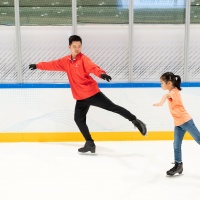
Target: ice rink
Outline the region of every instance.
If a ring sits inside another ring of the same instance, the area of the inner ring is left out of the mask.
[[[199,146],[196,142],[183,140],[183,163],[184,170],[182,175],[171,177],[166,177],[166,171],[172,167],[173,157],[173,141],[150,141],[96,142],[97,150],[95,154],[79,154],[76,150],[84,144],[82,142],[54,143],[0,143],[0,200],[94,200],[161,200],[173,200],[177,199],[186,200],[196,200],[200,194],[200,150]]]

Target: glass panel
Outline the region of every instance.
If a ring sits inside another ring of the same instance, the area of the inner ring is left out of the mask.
[[[127,24],[129,19],[128,16],[128,1],[107,0],[103,1],[83,0],[78,0],[77,8],[78,12],[78,34],[82,37],[83,41],[83,48],[82,50],[85,55],[91,58],[94,63],[95,63],[107,72],[112,78],[112,82],[128,82],[128,50],[129,46],[128,41],[128,26]],[[99,82],[105,82],[105,81],[97,77],[92,76]]]
[[[71,2],[73,1],[69,0],[56,0],[58,1],[52,0],[42,0],[44,1],[38,0],[20,0],[20,22],[22,26],[33,25],[31,26],[42,25],[42,26],[51,25],[57,26],[64,25],[71,25],[72,23],[72,11],[71,6],[72,6]]]
[[[184,24],[185,20],[185,0],[134,0],[134,19],[135,23],[166,24]],[[94,1],[90,0],[78,0],[78,6],[77,10],[78,14],[78,19],[79,23],[101,23],[103,24],[128,23],[128,8],[129,0],[107,0],[103,1],[99,0]],[[199,10],[200,8],[200,0],[191,0],[191,7],[193,15],[191,17],[191,23],[198,23],[200,20]]]
[[[14,9],[14,0],[5,0],[0,2],[0,45],[0,82],[3,83],[10,83],[17,82],[17,69],[16,71],[17,64],[16,51],[15,46],[16,48],[15,37],[15,29],[14,24],[15,26]]]
[[[185,21],[185,0],[134,0],[134,23],[145,24],[183,24]]]
[[[107,26],[93,25],[91,26],[78,26],[78,32],[81,36],[83,40],[83,45],[82,52],[91,59],[95,63],[107,72],[112,78],[112,82],[128,82],[128,26]],[[99,82],[106,82],[97,77],[93,77]]]
[[[71,33],[71,27],[67,26],[67,27],[62,26],[60,27],[56,26],[47,27],[37,26],[32,27],[22,27],[21,30],[22,40],[21,38],[22,44],[22,64],[23,82],[39,82],[37,83],[43,82],[43,83],[47,82],[64,83],[68,82],[66,74],[63,72],[48,71],[34,70],[28,70],[29,64],[35,64],[39,62],[45,61],[49,61],[58,59],[68,54],[69,54],[68,45],[68,38]]]
[[[170,71],[183,77],[184,65],[184,40],[185,28],[184,24],[176,24],[178,25],[170,24],[164,24],[172,19],[174,19],[166,9],[167,5],[171,9],[176,8],[179,3],[183,6],[186,3],[182,1],[177,1],[176,0],[177,4],[172,4],[173,1],[154,1],[136,0],[135,3],[134,13],[136,13],[139,8],[151,9],[149,11],[153,8],[157,9],[161,9],[163,16],[168,16],[165,21],[159,21],[159,16],[154,15],[146,16],[152,24],[134,24],[134,32],[133,53],[133,81],[139,81],[152,82],[154,81],[159,82],[160,75],[165,72]],[[185,7],[181,9],[181,15],[184,16],[185,11]],[[158,20],[160,24],[153,24],[158,22],[155,21]],[[169,5],[165,3],[163,2],[169,2]],[[181,20],[180,23],[184,23]]]
[[[192,24],[200,24],[200,0],[191,0],[191,19],[190,19]]]
[[[30,63],[35,64],[39,62],[45,61],[49,61],[61,58],[69,53],[68,48],[68,38],[71,34],[72,29],[71,25],[72,21],[72,9],[71,0],[47,0],[43,1],[37,0],[20,0],[20,9],[21,31],[22,57],[22,64],[23,82],[52,82],[57,83],[68,82],[66,74],[62,72],[46,71],[42,71],[38,70],[32,71],[28,69]]]
[[[14,12],[14,0],[4,0],[0,1],[0,25],[12,25],[12,27],[15,23]]]
[[[128,0],[124,1],[120,0],[103,0],[105,1],[99,0],[77,0],[77,20],[79,24],[84,24],[88,23],[93,24],[128,24]]]
[[[199,81],[200,79],[200,67],[199,63],[200,57],[200,41],[199,37],[200,33],[200,0],[192,0],[191,2],[190,13],[190,22],[191,20],[189,35],[190,36],[189,41],[189,52],[188,71],[188,81]]]

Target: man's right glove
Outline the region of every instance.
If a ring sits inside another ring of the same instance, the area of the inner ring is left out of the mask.
[[[29,67],[29,69],[33,70],[37,69],[36,64],[30,64]]]
[[[101,77],[102,79],[108,81],[109,83],[111,79],[112,81],[112,79],[109,75],[105,74],[101,74]]]

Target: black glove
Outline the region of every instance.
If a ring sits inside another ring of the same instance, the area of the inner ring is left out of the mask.
[[[37,69],[36,64],[30,64],[29,67],[29,69],[33,70]]]
[[[101,77],[102,79],[108,81],[109,83],[111,79],[112,81],[112,79],[109,75],[105,74],[101,74]]]

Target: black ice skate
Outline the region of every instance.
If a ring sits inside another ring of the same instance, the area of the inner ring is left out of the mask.
[[[96,153],[95,152],[96,147],[93,141],[86,141],[85,145],[84,146],[84,147],[78,149],[79,152],[84,153],[85,153],[89,151],[92,153]]]
[[[175,162],[175,166],[165,173],[167,173],[167,175],[172,176],[176,174],[177,173],[182,174],[183,170],[183,163],[182,162],[180,163]]]
[[[135,127],[137,127],[139,131],[140,131],[143,136],[146,136],[147,134],[147,130],[146,126],[141,120],[137,119],[135,120],[133,120],[132,123],[133,123]]]

